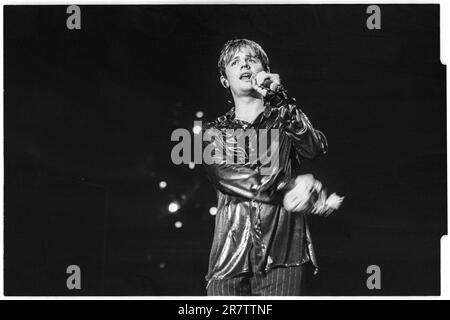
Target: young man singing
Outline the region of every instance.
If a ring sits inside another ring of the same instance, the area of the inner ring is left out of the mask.
[[[295,175],[303,159],[313,159],[325,153],[327,148],[326,137],[319,131],[314,129],[306,116],[287,95],[281,84],[279,74],[270,73],[268,57],[259,44],[245,38],[226,42],[219,59],[220,82],[232,95],[234,106],[229,112],[204,126],[204,130],[212,131],[215,137],[204,144],[225,152],[215,152],[213,161],[205,165],[208,176],[217,191],[218,199],[214,238],[210,254],[208,275],[206,275],[208,295],[302,295],[302,278],[307,263],[317,266],[306,220],[306,213],[327,215],[334,209],[326,203],[322,184],[309,174]],[[249,142],[242,145],[236,144],[236,137],[253,130],[255,140],[249,134]],[[262,135],[271,137],[266,149],[259,144]],[[233,161],[240,152],[244,161]],[[272,164],[267,170],[267,163]]]

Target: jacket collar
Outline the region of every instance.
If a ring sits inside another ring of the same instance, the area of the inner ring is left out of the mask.
[[[226,114],[218,118],[219,122],[222,122],[226,120],[242,125],[252,125],[246,121],[235,119],[235,106],[233,106]],[[272,114],[273,109],[267,101],[265,103],[265,107],[262,113],[262,117],[267,118]],[[261,113],[255,120],[253,124],[256,124],[261,117]]]

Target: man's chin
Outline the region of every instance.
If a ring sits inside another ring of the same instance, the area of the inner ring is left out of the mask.
[[[249,84],[244,84],[240,86],[239,91],[243,93],[252,94],[250,93],[256,92],[251,84],[252,83],[247,83]]]
[[[260,94],[255,90],[251,84],[247,85],[243,85],[238,88],[239,89],[235,91],[238,97],[239,96],[249,96],[257,98],[260,97]]]

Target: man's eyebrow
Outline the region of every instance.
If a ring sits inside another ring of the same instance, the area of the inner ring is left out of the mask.
[[[235,60],[240,58],[239,55],[235,55],[234,57],[230,58],[230,59],[228,63],[230,63]],[[251,54],[248,54],[244,57],[247,58],[259,58],[255,55]]]

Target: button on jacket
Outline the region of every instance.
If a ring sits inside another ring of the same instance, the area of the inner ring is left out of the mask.
[[[265,110],[251,123],[235,119],[234,106],[229,112],[204,126],[202,131],[211,133],[204,143],[204,152],[215,150],[211,153],[213,161],[205,165],[208,177],[217,191],[218,204],[215,220],[215,228],[206,280],[226,279],[251,271],[249,255],[251,250],[255,250],[256,264],[253,268],[260,272],[279,266],[298,266],[311,260],[317,271],[317,265],[305,215],[300,212],[286,212],[282,203],[284,193],[291,188],[303,159],[312,159],[325,153],[327,148],[326,137],[319,131],[314,129],[307,117],[297,106],[294,99],[288,99],[281,100],[269,97],[265,101]],[[267,139],[267,148],[260,148],[260,141],[268,135],[277,139]],[[245,145],[237,143],[240,135],[249,135]]]

